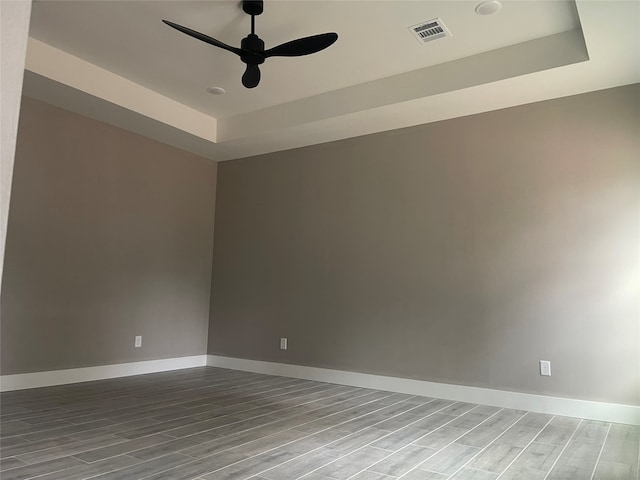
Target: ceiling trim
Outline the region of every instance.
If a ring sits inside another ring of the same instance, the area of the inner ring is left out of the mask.
[[[276,129],[280,129],[409,101],[489,83],[575,63],[589,60],[581,30],[572,30],[496,50],[354,86],[252,112],[223,119],[219,123],[218,135],[221,142],[238,139]]]
[[[25,69],[38,75],[96,97],[110,103],[138,113],[153,120],[160,122],[214,143],[217,137],[217,119],[191,108],[102,68],[29,36]]]
[[[212,141],[188,132],[186,128],[182,129],[116,104],[99,97],[56,81],[44,76],[26,70],[24,74],[23,93],[27,96],[81,115],[112,125],[204,157],[213,159]]]

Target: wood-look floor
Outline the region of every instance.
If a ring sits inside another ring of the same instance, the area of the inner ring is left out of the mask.
[[[190,480],[252,479],[257,480],[398,480],[497,480],[638,479],[640,427],[570,418],[294,379],[205,367],[193,369],[1,394],[1,480],[84,480]]]

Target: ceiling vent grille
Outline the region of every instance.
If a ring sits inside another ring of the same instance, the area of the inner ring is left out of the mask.
[[[409,27],[409,29],[412,33],[421,43],[425,43],[442,38],[452,36],[440,18],[437,18]]]

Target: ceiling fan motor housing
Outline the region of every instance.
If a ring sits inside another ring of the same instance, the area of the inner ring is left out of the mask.
[[[252,65],[258,65],[264,63],[265,59],[263,54],[264,50],[264,41],[254,34],[249,34],[248,36],[242,39],[241,44],[242,53],[240,56],[242,62]]]

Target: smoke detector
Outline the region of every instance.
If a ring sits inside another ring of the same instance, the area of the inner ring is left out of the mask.
[[[451,34],[440,18],[435,18],[410,27],[408,28],[411,32],[421,43],[425,43],[445,37],[451,37]]]

